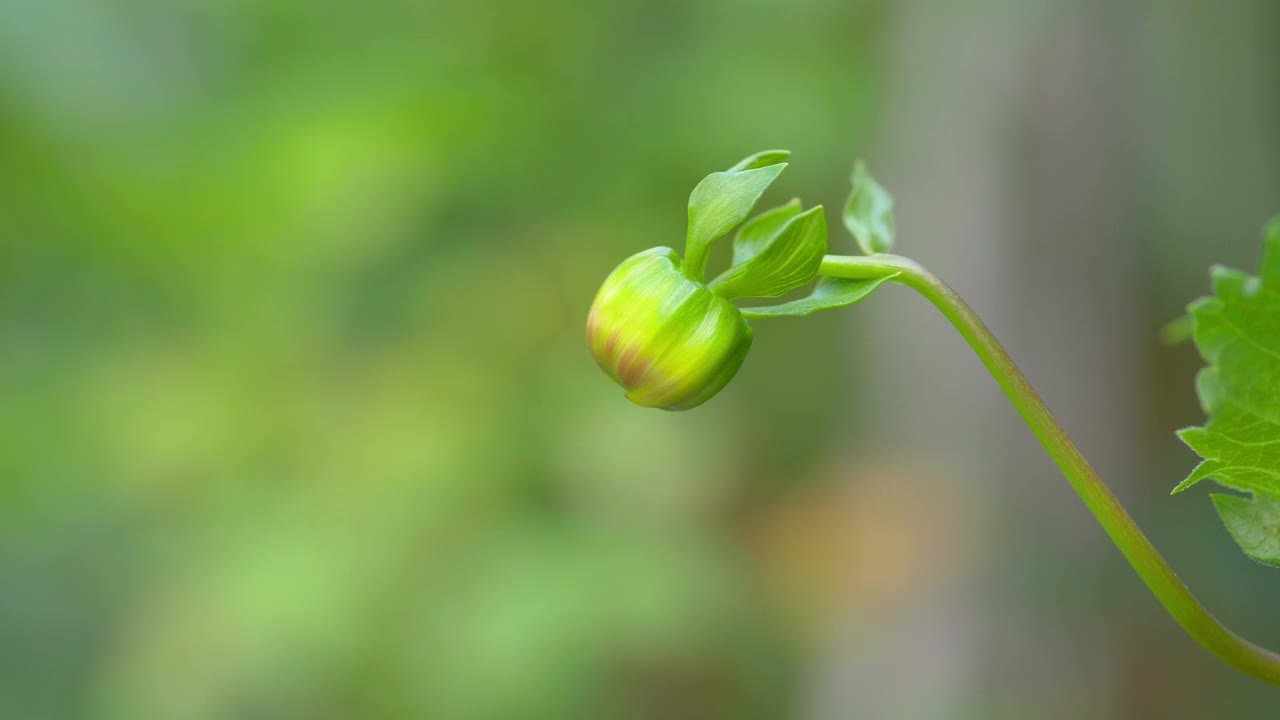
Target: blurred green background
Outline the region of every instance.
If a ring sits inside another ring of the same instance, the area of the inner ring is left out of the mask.
[[[586,308],[605,273],[635,250],[682,242],[686,195],[700,177],[760,148],[790,147],[793,162],[766,199],[841,205],[853,159],[862,155],[898,198],[899,247],[950,280],[982,313],[1183,577],[1232,627],[1280,647],[1280,573],[1250,564],[1233,546],[1202,493],[1166,497],[1195,460],[1171,432],[1200,419],[1190,383],[1199,362],[1190,348],[1160,348],[1155,331],[1205,288],[1211,261],[1251,268],[1261,225],[1280,204],[1280,8],[1273,0],[1069,2],[831,0],[595,3],[582,0],[442,2],[22,0],[0,4],[0,718],[1248,718],[1274,715],[1276,690],[1229,671],[1183,636],[1121,561],[961,342],[917,297],[891,287],[857,308],[799,321],[759,321],[753,354],[730,388],[699,410],[677,415],[632,407],[590,361],[582,335]],[[854,250],[833,221],[832,250]]]

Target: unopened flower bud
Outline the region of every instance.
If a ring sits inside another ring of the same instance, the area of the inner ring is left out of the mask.
[[[627,398],[640,405],[682,411],[700,405],[721,390],[739,370],[755,335],[737,307],[702,284],[683,275],[679,256],[671,248],[659,247],[644,251],[625,260],[606,278],[591,307],[587,325],[588,345],[598,365],[627,391]]]

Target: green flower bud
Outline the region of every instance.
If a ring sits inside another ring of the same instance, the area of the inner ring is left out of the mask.
[[[719,392],[739,370],[755,335],[737,307],[702,284],[683,275],[680,258],[671,248],[659,247],[640,252],[621,263],[605,280],[591,307],[587,325],[588,345],[598,365],[628,392],[626,397],[641,406],[683,411],[698,406]]]

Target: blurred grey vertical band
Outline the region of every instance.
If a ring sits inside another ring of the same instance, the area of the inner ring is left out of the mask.
[[[869,159],[898,200],[900,249],[949,281],[980,312],[1101,470],[1121,484],[1134,472],[1140,385],[1133,380],[1143,331],[1134,320],[1141,290],[1132,282],[1135,248],[1128,205],[1134,168],[1130,131],[1124,95],[1130,60],[1115,50],[1124,33],[1105,30],[1114,21],[1104,2],[1052,7],[1038,3],[981,2],[958,5],[915,2],[895,5],[896,27],[888,48],[888,119]],[[1084,612],[1098,590],[1087,555],[1106,551],[1104,539],[965,345],[927,304],[900,291],[860,321],[876,335],[871,392],[880,423],[870,447],[916,452],[932,462],[941,497],[966,500],[950,509],[954,525],[977,550],[937,561],[951,571],[870,634],[851,630],[858,642],[835,643],[814,689],[810,717],[961,718],[1009,702],[1059,708],[1081,717],[1110,717],[1109,642],[1102,626],[1054,621],[1063,613]],[[1050,589],[1071,586],[1070,598]]]

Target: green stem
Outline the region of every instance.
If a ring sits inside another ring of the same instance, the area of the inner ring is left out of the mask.
[[[978,356],[1081,499],[1150,590],[1184,630],[1209,651],[1239,671],[1280,686],[1280,655],[1238,636],[1213,617],[1181,581],[1098,474],[1093,469],[1002,346],[974,312],[951,288],[915,261],[892,255],[857,257],[827,255],[822,262],[820,274],[839,278],[868,279],[896,274],[893,280],[908,286],[922,294],[952,323]]]
[[[686,256],[683,262],[683,274],[692,281],[702,284],[710,248],[710,244],[699,244],[686,241]]]

